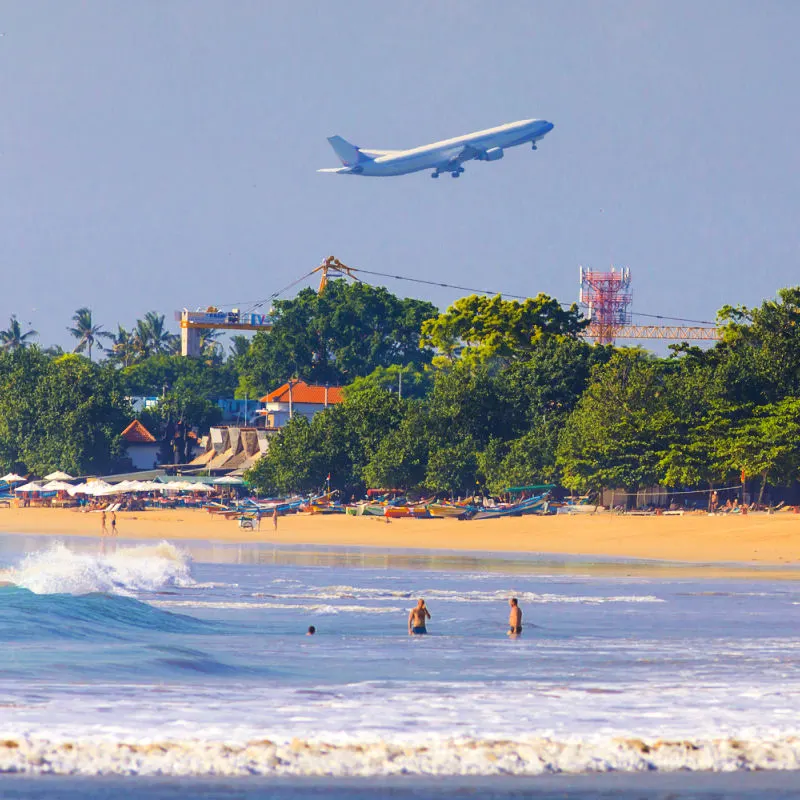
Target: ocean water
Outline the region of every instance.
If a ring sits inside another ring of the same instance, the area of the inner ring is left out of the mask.
[[[356,797],[480,796],[627,797],[797,796],[800,790],[800,585],[792,581],[653,578],[630,563],[616,577],[590,570],[580,559],[467,558],[310,549],[288,550],[265,545],[147,544],[76,539],[55,543],[42,537],[1,536],[0,546],[0,773],[17,775],[0,786],[4,797],[68,796],[111,797],[137,786],[153,797],[183,791],[210,796]],[[432,615],[427,637],[408,637],[406,617],[418,597],[425,597]],[[516,640],[507,637],[508,596],[519,597],[526,629]],[[757,778],[736,779],[749,771],[764,771]]]

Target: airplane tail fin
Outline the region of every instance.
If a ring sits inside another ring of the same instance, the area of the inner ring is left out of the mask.
[[[368,160],[368,156],[364,155],[360,149],[343,138],[337,135],[337,136],[328,137],[328,141],[343,164],[348,167],[354,166],[361,162]]]

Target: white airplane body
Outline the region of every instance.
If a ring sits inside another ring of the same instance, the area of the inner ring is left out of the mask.
[[[406,150],[372,150],[356,147],[339,136],[328,137],[328,141],[344,165],[338,168],[320,169],[319,172],[371,176],[396,176],[427,169],[433,170],[431,177],[438,178],[441,173],[448,172],[454,177],[459,177],[464,170],[461,164],[468,160],[496,161],[502,158],[506,148],[530,143],[535,151],[538,142],[555,126],[546,120],[523,120]]]

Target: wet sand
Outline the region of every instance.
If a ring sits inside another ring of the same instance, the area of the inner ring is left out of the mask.
[[[699,515],[644,517],[603,514],[580,516],[526,517],[476,521],[438,520],[392,520],[388,525],[383,518],[301,514],[281,517],[274,532],[271,518],[262,519],[260,530],[240,530],[237,522],[199,510],[181,509],[118,513],[118,530],[120,538],[145,540],[160,539],[237,543],[256,542],[287,546],[366,547],[384,550],[459,551],[466,555],[480,553],[558,554],[607,559],[645,559],[663,562],[659,564],[627,564],[626,571],[645,568],[660,572],[677,568],[681,575],[702,574],[712,577],[770,577],[800,578],[800,515],[789,513],[717,516]],[[101,536],[100,514],[72,510],[0,508],[0,533],[41,534],[57,536]],[[596,564],[597,569],[608,569],[610,565]]]

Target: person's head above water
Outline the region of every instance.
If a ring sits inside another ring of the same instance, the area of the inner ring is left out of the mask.
[[[311,625],[308,629],[307,631],[307,635],[313,635],[317,632],[315,626]]]

